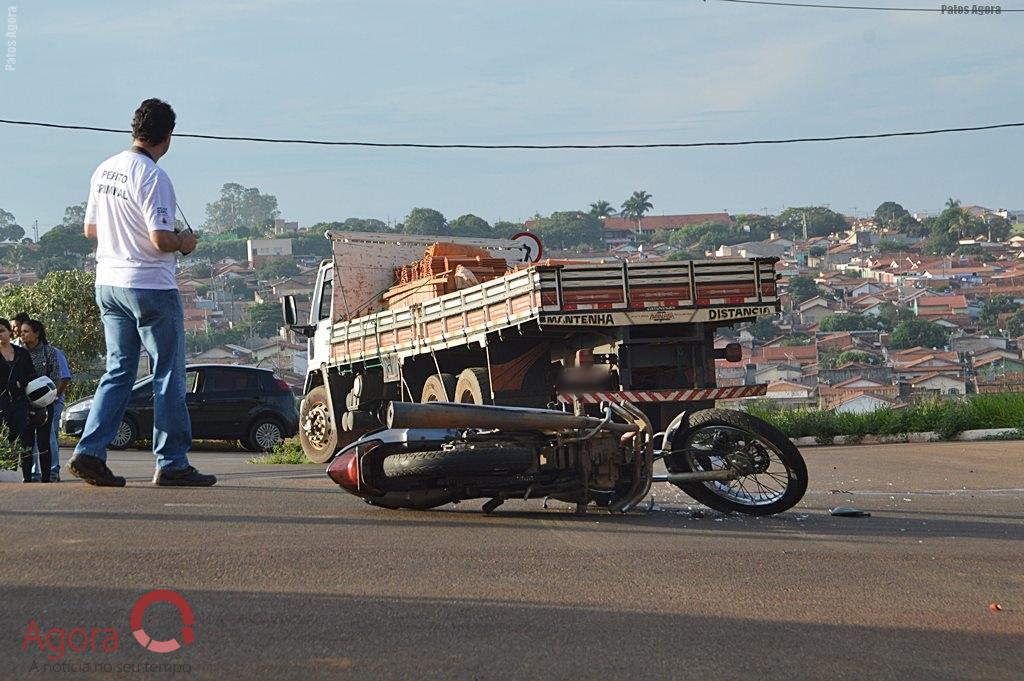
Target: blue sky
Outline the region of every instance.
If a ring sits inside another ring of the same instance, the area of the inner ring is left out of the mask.
[[[180,132],[384,141],[507,143],[703,141],[887,131],[1024,120],[1023,14],[965,16],[772,8],[687,0],[643,1],[419,1],[183,0],[171,3],[7,1],[17,5],[16,72],[0,71],[0,117],[127,128],[138,101],[154,95],[173,103]],[[843,212],[867,213],[884,200],[898,200],[911,210],[941,207],[948,195],[992,208],[1024,208],[1020,179],[1024,129],[925,138],[731,149],[572,152],[367,150],[177,140],[162,162],[175,182],[180,205],[195,226],[224,182],[238,182],[277,195],[283,216],[307,224],[351,216],[400,220],[413,206],[435,207],[451,218],[470,211],[492,221],[582,207],[601,197],[617,205],[636,188],[654,194],[654,213],[778,211],[785,205],[826,204]],[[116,135],[0,127],[0,204],[28,228],[38,218],[42,231],[60,220],[65,205],[84,200],[90,173],[99,161],[130,143]],[[904,0],[900,3],[930,8],[938,4]]]

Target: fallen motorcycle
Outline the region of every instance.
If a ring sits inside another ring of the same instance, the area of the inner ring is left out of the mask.
[[[647,495],[653,483],[673,483],[697,501],[719,511],[761,516],[783,512],[798,503],[807,489],[807,468],[797,448],[780,432],[763,421],[742,412],[716,409],[679,414],[663,433],[654,433],[648,418],[629,402],[602,405],[604,418],[544,409],[434,402],[422,404],[389,401],[379,416],[385,427],[369,433],[345,447],[333,459],[326,472],[335,483],[373,505],[389,508],[425,509],[469,499],[486,499],[482,509],[489,513],[509,499],[550,498],[574,504],[580,514],[591,505],[621,513],[637,506]],[[654,475],[654,463],[663,460],[667,474]]]

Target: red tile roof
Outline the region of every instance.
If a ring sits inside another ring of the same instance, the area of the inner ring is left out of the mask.
[[[918,307],[945,307],[951,309],[967,307],[967,302],[964,295],[935,296],[925,295],[917,298],[916,301]]]

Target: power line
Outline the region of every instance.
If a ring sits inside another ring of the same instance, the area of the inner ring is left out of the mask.
[[[1024,127],[1024,122],[994,124],[895,132],[826,136],[730,141],[645,143],[573,144],[487,144],[342,141],[290,138],[275,138],[216,135],[193,133],[175,133],[174,137],[212,140],[350,147],[440,149],[501,150],[578,150],[725,147],[760,145],[775,145],[799,143],[875,139],[983,131]],[[90,126],[48,123],[44,122],[0,119],[0,124],[70,130],[130,134],[127,130]]]
[[[712,0],[719,2],[726,2],[740,4],[761,5],[802,8],[825,9],[906,12],[922,12],[954,14],[954,12],[940,8],[929,8],[885,6],[843,5],[790,2],[785,2],[769,0]],[[1024,11],[1020,9],[1000,9],[999,13],[994,11],[988,12],[962,12],[977,14],[995,14]]]

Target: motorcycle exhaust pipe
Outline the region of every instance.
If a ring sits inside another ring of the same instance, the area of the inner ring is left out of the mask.
[[[516,431],[557,431],[571,429],[593,429],[597,427],[614,432],[625,433],[638,431],[638,425],[613,422],[607,422],[603,419],[544,409],[520,407],[495,406],[434,402],[419,404],[393,401],[387,404],[383,411],[381,420],[390,428],[467,428],[498,429]]]
[[[740,477],[736,471],[731,469],[724,469],[720,470],[670,474],[653,476],[652,482],[687,483],[691,482],[714,481],[723,481],[732,480]]]

